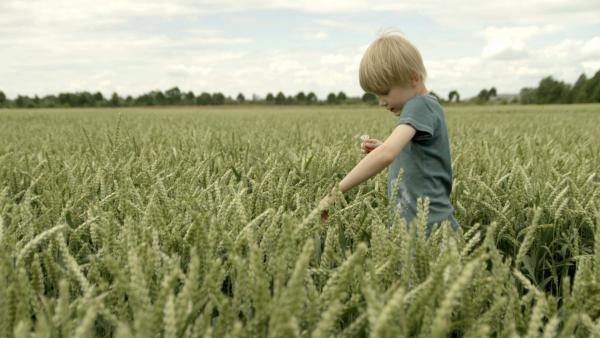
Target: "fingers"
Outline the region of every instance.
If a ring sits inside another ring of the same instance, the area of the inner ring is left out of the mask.
[[[361,148],[373,149],[376,148],[379,144],[380,143],[374,142],[364,142],[361,144]]]
[[[380,141],[376,139],[368,139],[361,142],[361,152],[364,154],[366,154],[370,152],[380,145],[381,145],[381,141]]]
[[[369,145],[374,146],[372,145],[377,145],[382,142],[376,139],[369,139],[364,141],[363,142],[363,143]]]

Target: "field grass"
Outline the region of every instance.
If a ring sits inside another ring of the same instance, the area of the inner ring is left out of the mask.
[[[510,106],[446,106],[454,179],[451,199],[462,231],[454,238],[447,223],[436,229],[427,241],[414,235],[424,232],[428,203],[422,204],[417,219],[408,226],[398,217],[388,232],[387,170],[336,199],[327,224],[319,223],[317,202],[361,160],[359,133],[384,140],[395,126],[396,117],[381,107],[259,107],[0,110],[0,337],[486,337],[600,337],[600,105]]]

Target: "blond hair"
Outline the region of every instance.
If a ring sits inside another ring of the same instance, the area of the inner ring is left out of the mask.
[[[398,31],[392,29],[383,31],[376,40],[371,43],[366,50],[361,60],[359,70],[359,79],[360,85],[365,92],[369,92],[380,95],[385,95],[393,85],[397,85],[404,86],[410,84],[412,76],[416,76],[423,82],[427,75],[421,55],[414,45],[409,41]]]

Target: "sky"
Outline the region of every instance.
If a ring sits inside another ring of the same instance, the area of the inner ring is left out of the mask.
[[[482,89],[496,87],[499,94],[512,94],[527,86],[536,86],[543,77],[549,75],[572,84],[582,72],[591,77],[600,67],[600,0],[507,0],[490,2],[458,0],[386,1],[346,0],[340,1],[288,0],[201,0],[143,0],[99,1],[93,0],[0,0],[0,88],[10,99],[18,95],[43,95],[80,91],[101,92],[108,97],[113,92],[134,96],[154,90],[166,90],[177,85],[182,91],[221,93],[234,97],[241,92],[248,98],[281,91],[287,95],[312,91],[322,100],[329,93],[343,91],[352,97],[364,94],[358,80],[359,63],[366,48],[385,29],[397,29],[420,50],[428,74],[426,87],[442,96],[455,89],[464,97],[474,96]]]

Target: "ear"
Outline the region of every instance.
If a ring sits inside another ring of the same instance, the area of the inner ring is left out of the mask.
[[[421,78],[421,76],[415,73],[412,73],[410,79],[411,77],[411,86],[415,89],[420,82]]]

